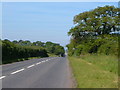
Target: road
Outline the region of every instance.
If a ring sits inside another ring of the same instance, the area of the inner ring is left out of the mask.
[[[14,63],[10,64],[3,65],[2,68],[2,76],[0,78],[2,81],[2,88],[71,88],[71,76],[69,70],[68,60],[64,57],[49,57],[47,58],[35,59],[19,62]]]

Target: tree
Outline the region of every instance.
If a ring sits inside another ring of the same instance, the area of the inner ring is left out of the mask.
[[[120,12],[120,8],[116,8],[113,6],[106,6],[104,7],[99,7],[93,10],[85,12],[79,14],[74,17],[74,20],[73,20],[76,25],[75,27],[71,29],[68,33],[70,36],[71,34],[74,39],[81,36],[81,37],[85,36],[81,34],[86,34],[90,33],[96,35],[110,34],[112,32],[119,31],[120,20],[119,17],[120,13],[118,12]]]
[[[29,40],[23,41],[24,40],[19,40],[17,44],[24,46],[31,46],[32,44]],[[15,41],[14,42],[16,45]]]
[[[65,48],[59,45],[60,44],[50,42],[46,42],[45,45],[45,47],[49,53],[57,55],[64,56],[65,50],[63,49]]]
[[[100,48],[102,44],[101,44],[104,40],[102,39],[106,39],[104,43],[108,44],[106,43],[110,42],[107,40],[111,40],[109,36],[110,34],[110,36],[115,38],[119,33],[115,34],[114,32],[120,31],[120,18],[119,20],[120,12],[120,8],[117,8],[113,6],[105,6],[103,7],[98,7],[92,10],[81,13],[75,16],[73,21],[75,25],[75,26],[70,29],[68,33],[69,36],[71,36],[70,44],[67,45],[68,49],[68,54],[71,55],[78,55],[82,52],[84,52],[81,50],[87,51],[89,53],[97,53],[98,51],[103,51],[103,50],[99,50],[99,46]],[[114,40],[113,43],[117,41],[115,40]],[[112,34],[113,32],[113,36]],[[104,46],[106,46],[105,44]],[[110,46],[110,47],[112,46],[108,45]],[[108,38],[110,39],[107,39]],[[109,47],[108,48],[110,49]]]
[[[36,41],[35,43],[34,41],[32,45],[44,47],[45,43],[44,43],[40,41]]]
[[[18,44],[18,41],[16,40],[13,41],[14,44]]]

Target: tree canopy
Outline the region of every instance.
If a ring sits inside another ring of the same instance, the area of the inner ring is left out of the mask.
[[[75,25],[75,26],[70,29],[68,33],[71,37],[70,45],[69,43],[67,46],[70,52],[68,53],[73,54],[76,50],[76,52],[80,52],[82,50],[79,48],[85,48],[86,42],[88,44],[90,45],[88,46],[86,46],[86,49],[89,49],[88,52],[93,52],[93,51],[97,52],[99,46],[100,47],[102,45],[101,43],[106,40],[106,43],[107,41],[108,43],[107,39],[108,40],[107,38],[114,37],[114,38],[118,35],[115,34],[119,34],[120,28],[120,8],[117,8],[113,6],[106,6],[102,7],[98,7],[92,10],[84,12],[79,14],[74,17],[73,21]],[[114,42],[112,43],[117,42],[117,38],[113,40],[116,40],[114,41],[112,41]],[[113,39],[109,39],[110,40],[112,40]],[[95,44],[96,42],[96,46]],[[81,46],[82,45],[84,46]]]

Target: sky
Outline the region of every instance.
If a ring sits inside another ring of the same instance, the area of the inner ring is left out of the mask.
[[[118,4],[117,2],[5,2],[3,3],[2,4],[2,39],[8,39],[12,41],[15,40],[30,40],[31,42],[38,41],[46,42],[49,41],[56,43],[58,43],[63,46],[66,46],[68,43],[69,45],[70,38],[67,33],[70,29],[71,28],[74,26],[73,19],[74,16],[85,11],[88,11],[93,9],[99,6],[112,5],[116,6],[117,8]]]

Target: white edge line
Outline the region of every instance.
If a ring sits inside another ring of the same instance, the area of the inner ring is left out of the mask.
[[[0,79],[2,79],[6,77],[7,76],[1,76]]]
[[[18,70],[11,73],[12,74],[18,73],[19,72],[25,70],[24,68],[19,70]]]

